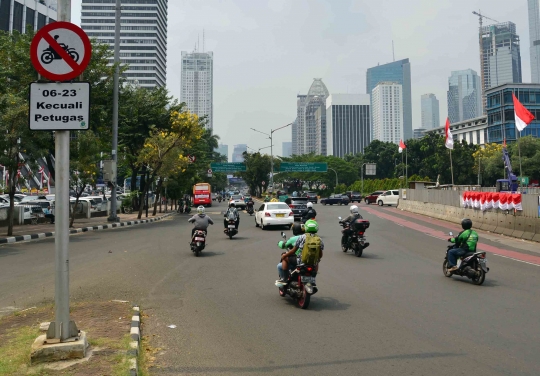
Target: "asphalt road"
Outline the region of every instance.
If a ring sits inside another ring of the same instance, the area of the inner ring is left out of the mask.
[[[326,249],[317,281],[319,292],[313,296],[309,310],[300,310],[290,297],[281,299],[274,284],[280,251],[276,246],[281,229],[265,231],[255,228],[253,218],[242,214],[239,235],[230,241],[222,232],[221,206],[207,209],[218,222],[210,231],[208,248],[196,259],[188,248],[190,229],[186,216],[177,216],[164,222],[132,228],[98,232],[71,237],[71,300],[122,299],[140,303],[145,313],[143,334],[150,336],[150,345],[157,350],[152,375],[208,374],[215,375],[249,374],[310,375],[536,375],[540,374],[540,303],[538,296],[540,281],[538,266],[488,254],[490,271],[483,286],[475,286],[468,279],[444,277],[441,267],[446,247],[444,227],[434,221],[408,216],[391,209],[360,205],[362,215],[372,222],[367,234],[371,245],[360,259],[339,249],[340,230],[336,216],[347,216],[347,207],[315,205]],[[0,314],[14,307],[27,307],[53,298],[53,240],[0,246]],[[486,245],[535,255],[534,251],[523,251],[490,237],[482,240]],[[455,225],[448,225],[449,230],[456,231]]]

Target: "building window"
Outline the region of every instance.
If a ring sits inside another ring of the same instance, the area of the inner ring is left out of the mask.
[[[17,31],[21,33],[22,33],[23,19],[23,13],[24,7],[21,3],[15,2],[14,1],[13,20],[13,31]]]
[[[28,7],[26,7],[26,22],[25,20],[26,26],[26,32],[28,32],[35,29],[35,11],[32,9]]]

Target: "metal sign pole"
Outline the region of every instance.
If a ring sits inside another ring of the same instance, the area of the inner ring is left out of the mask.
[[[116,0],[115,13],[115,34],[114,57],[114,63],[116,64],[114,77],[113,96],[113,129],[112,152],[112,158],[113,162],[112,167],[112,177],[114,180],[112,181],[111,202],[111,212],[108,221],[111,222],[118,222],[117,211],[116,186],[117,164],[118,132],[118,125],[119,87],[119,64],[120,60],[119,56],[120,44],[120,34],[121,0]]]
[[[69,169],[70,131],[55,131],[55,185],[56,189],[55,194],[55,267],[56,271],[55,286],[55,315],[54,338],[63,341],[70,337],[69,294],[69,177]],[[58,0],[58,21],[71,22],[71,0]]]

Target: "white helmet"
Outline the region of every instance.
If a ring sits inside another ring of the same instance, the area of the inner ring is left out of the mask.
[[[312,202],[308,202],[307,204],[307,208],[312,208],[313,207],[313,203]]]
[[[350,213],[353,215],[358,215],[359,213],[358,206],[354,205],[353,204],[350,208]]]
[[[205,213],[205,208],[203,206],[199,206],[197,209],[198,214],[200,215],[204,215]]]

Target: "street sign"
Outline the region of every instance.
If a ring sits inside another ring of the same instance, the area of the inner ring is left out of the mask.
[[[280,167],[280,172],[328,172],[327,162],[281,162]]]
[[[262,181],[261,185],[262,183],[263,187],[265,185],[265,181]]]
[[[104,182],[111,182],[115,183],[116,181],[116,177],[114,173],[113,165],[114,161],[112,160],[104,160],[103,163],[103,178]]]
[[[234,162],[232,163],[211,163],[211,169],[215,172],[229,172],[246,171],[246,166],[244,163],[238,162]]]
[[[212,174],[213,172],[213,170],[212,169],[208,169],[207,172],[208,174]]]
[[[187,158],[188,158],[188,162],[190,163],[194,163],[196,160],[196,156],[192,155],[188,155]]]
[[[49,80],[60,81],[66,81],[71,80],[82,74],[82,73],[89,64],[91,56],[91,44],[89,39],[85,32],[78,26],[69,22],[64,22],[58,21],[47,25],[40,29],[33,38],[30,49],[30,55],[32,63],[38,73]]]
[[[519,180],[522,186],[528,186],[529,184],[529,177],[518,177]]]
[[[366,175],[376,175],[376,164],[374,163],[366,163]]]
[[[86,82],[60,83],[40,83],[34,82],[30,84],[30,94],[29,125],[31,130],[37,130],[41,131],[48,130],[86,130],[89,128],[90,100],[90,84]]]

